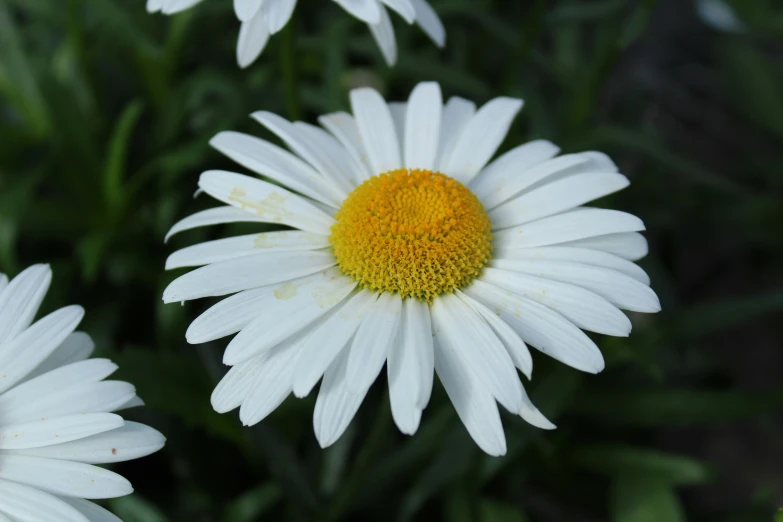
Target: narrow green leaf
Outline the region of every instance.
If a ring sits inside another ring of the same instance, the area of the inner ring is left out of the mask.
[[[684,512],[679,500],[670,485],[657,479],[644,476],[631,475],[618,478],[613,482],[612,497],[612,522],[685,522]]]
[[[626,128],[609,125],[605,125],[593,129],[585,143],[580,144],[586,148],[611,146],[633,151],[643,154],[658,162],[667,169],[661,172],[669,171],[680,175],[694,184],[701,185],[734,197],[749,193],[746,189],[727,178],[721,176],[707,169],[691,159],[679,156],[669,151],[657,136],[648,133]]]
[[[528,519],[519,507],[513,505],[492,500],[482,500],[479,504],[479,522],[528,522]]]
[[[19,31],[13,21],[5,0],[0,0],[0,91],[25,120],[31,132],[38,137],[43,136],[48,130],[50,126],[47,115],[47,107],[23,46]]]
[[[157,508],[154,505],[137,494],[110,499],[109,504],[112,511],[116,514],[125,522],[168,522],[169,519]]]
[[[238,422],[229,416],[221,416],[213,410],[210,404],[212,381],[196,358],[173,353],[155,352],[141,349],[127,348],[112,357],[119,366],[117,374],[119,379],[134,383],[137,388],[137,394],[145,400],[147,407],[172,414],[178,417],[188,425],[204,429],[216,436],[223,438],[242,447],[246,446],[244,434]]]
[[[573,406],[573,411],[604,418],[609,422],[618,424],[642,426],[670,425],[688,425],[721,422],[751,417],[760,414],[775,411],[783,406],[783,390],[763,392],[714,391],[662,390],[631,391],[626,389],[621,392],[613,390],[581,394]]]
[[[657,478],[666,483],[674,485],[703,483],[710,477],[709,469],[703,464],[690,458],[647,449],[624,446],[590,446],[575,450],[574,458],[577,463],[593,471],[616,476],[631,473],[642,473],[646,476]]]
[[[669,328],[671,336],[684,338],[691,338],[718,333],[722,331],[742,324],[766,315],[783,311],[783,291],[753,296],[729,299],[699,304],[688,309],[678,311]]]
[[[282,492],[279,486],[273,483],[265,483],[247,492],[229,504],[226,508],[222,518],[223,522],[253,522],[275,505],[282,498]]]
[[[126,162],[133,133],[142,113],[143,105],[141,101],[135,100],[127,105],[118,119],[114,130],[109,140],[104,166],[104,196],[109,209],[116,210],[123,204],[124,194],[122,186],[126,168]]]
[[[774,522],[783,522],[783,508],[779,509],[776,515],[775,514],[775,518]]]

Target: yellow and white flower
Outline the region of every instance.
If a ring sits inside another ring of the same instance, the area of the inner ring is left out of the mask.
[[[118,368],[108,359],[89,359],[94,347],[88,334],[74,331],[84,314],[80,306],[66,306],[32,323],[53,275],[48,265],[33,265],[10,281],[0,273],[0,521],[39,522],[65,522],[120,521],[116,516],[86,499],[102,499],[129,495],[133,490],[130,483],[118,474],[94,465],[118,462],[143,457],[163,447],[165,439],[159,432],[145,425],[127,421],[114,412],[142,404],[132,385],[126,382],[104,380]]]
[[[240,418],[247,426],[261,421],[290,394],[305,397],[322,378],[314,415],[315,435],[322,446],[329,446],[344,432],[370,387],[386,363],[393,417],[401,432],[414,434],[430,397],[434,369],[471,436],[490,455],[505,453],[505,438],[496,402],[541,429],[554,427],[528,399],[516,369],[529,377],[532,371],[531,346],[575,368],[595,374],[605,367],[600,350],[582,330],[617,336],[629,336],[632,322],[620,311],[658,312],[659,302],[644,271],[632,262],[648,252],[641,220],[627,213],[581,206],[588,202],[624,188],[630,184],[608,157],[595,151],[558,156],[558,146],[543,140],[522,144],[490,162],[523,103],[520,99],[495,98],[477,110],[472,102],[454,96],[444,106],[437,83],[420,83],[405,103],[388,103],[372,88],[355,89],[350,95],[353,114],[341,112],[320,116],[321,128],[261,111],[251,116],[286,143],[292,153],[262,139],[235,132],[219,132],[210,144],[242,165],[278,184],[222,170],[202,173],[199,189],[226,204],[185,218],[173,227],[168,236],[191,228],[231,222],[278,223],[295,229],[210,241],[172,253],[166,268],[201,267],[174,280],[163,294],[165,303],[235,294],[210,308],[189,326],[187,341],[201,343],[237,333],[225,351],[224,362],[232,367],[213,393],[212,404],[221,413],[240,407]]]
[[[387,8],[397,12],[409,24],[416,23],[437,46],[444,47],[446,38],[445,30],[437,14],[426,0],[332,0],[354,17],[366,23],[378,45],[387,63],[392,66],[396,61],[397,53],[395,34]],[[270,36],[280,31],[289,21],[295,8],[297,0],[233,0],[235,13],[241,24],[236,51],[238,65],[243,68],[253,63],[262,52]],[[203,0],[147,0],[147,10],[170,15],[188,9]]]

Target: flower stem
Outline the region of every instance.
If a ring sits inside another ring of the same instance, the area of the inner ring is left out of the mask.
[[[286,108],[290,119],[297,120],[301,118],[301,106],[299,94],[299,81],[297,67],[295,18],[293,16],[282,31],[282,42],[280,58],[284,83]]]

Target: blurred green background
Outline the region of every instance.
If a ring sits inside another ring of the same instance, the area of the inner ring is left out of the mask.
[[[238,26],[229,0],[211,0],[173,18],[146,14],[143,0],[0,0],[0,269],[13,275],[32,262],[51,262],[55,276],[45,309],[79,302],[88,312],[82,328],[95,337],[101,355],[115,359],[149,405],[127,415],[164,431],[169,443],[159,454],[115,467],[133,481],[137,494],[106,504],[128,522],[374,521],[523,522],[768,522],[783,503],[783,23],[783,3],[776,0],[561,0],[431,0],[447,27],[448,48],[439,52],[419,30],[394,17],[400,54],[397,67],[387,69],[365,26],[327,0],[300,0],[294,19],[247,71],[238,70],[233,57]],[[634,333],[629,339],[600,338],[608,369],[597,376],[584,375],[535,354],[535,378],[527,387],[539,408],[560,427],[545,433],[504,414],[509,451],[505,458],[487,458],[470,440],[439,385],[415,437],[400,436],[390,417],[382,374],[344,437],[332,449],[320,450],[311,431],[312,399],[289,399],[272,416],[253,428],[241,428],[236,414],[214,414],[208,396],[225,369],[220,362],[225,340],[195,347],[185,344],[185,327],[209,302],[162,306],[161,291],[177,274],[162,271],[166,255],[181,246],[247,231],[239,226],[192,230],[163,245],[163,235],[176,220],[215,203],[204,197],[193,200],[198,173],[211,167],[243,170],[207,147],[208,138],[226,128],[262,134],[247,115],[260,108],[313,121],[318,114],[347,108],[347,89],[369,83],[392,99],[403,99],[417,81],[439,80],[445,96],[461,95],[482,103],[497,95],[520,96],[528,102],[503,148],[538,137],[556,141],[566,152],[595,149],[611,154],[633,185],[602,204],[637,214],[647,223],[651,254],[640,263],[650,273],[665,310],[654,316],[633,315]]]

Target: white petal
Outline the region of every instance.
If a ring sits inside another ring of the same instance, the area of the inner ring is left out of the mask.
[[[456,353],[466,366],[474,373],[500,404],[510,411],[516,413],[521,407],[522,390],[521,383],[514,368],[514,364],[504,346],[481,316],[455,295],[451,294],[442,294],[435,299],[431,307],[433,325],[442,348]]]
[[[494,259],[508,259],[544,261],[564,261],[602,267],[616,270],[630,276],[646,285],[650,284],[650,278],[643,269],[634,263],[616,255],[601,251],[584,248],[557,246],[548,247],[530,248],[511,250],[496,249],[493,253]]]
[[[444,173],[465,184],[469,183],[484,167],[494,154],[504,139],[516,114],[520,111],[523,105],[523,101],[518,99],[499,97],[490,101],[480,108],[468,122],[458,138]]]
[[[122,417],[109,413],[91,413],[39,419],[31,422],[0,427],[0,450],[21,450],[61,444],[118,428],[124,424]]]
[[[3,424],[19,424],[49,417],[114,411],[126,404],[135,396],[135,388],[129,383],[118,381],[103,381],[99,382],[89,382],[73,384],[62,389],[58,393],[39,397],[31,402],[3,409]]]
[[[397,57],[397,50],[395,33],[389,16],[386,8],[380,5],[380,17],[377,23],[368,24],[371,33],[383,55],[387,65],[392,66],[396,63]]]
[[[0,396],[0,411],[6,412],[13,408],[23,408],[40,398],[50,396],[55,396],[70,385],[98,382],[109,376],[117,369],[117,365],[106,359],[91,359],[77,362],[60,367],[17,386]],[[5,426],[5,419],[0,417],[0,426]]]
[[[482,450],[493,456],[500,456],[506,454],[506,445],[504,433],[496,403],[494,397],[472,372],[468,368],[456,353],[441,343],[441,333],[436,331],[435,336],[434,365],[440,379],[459,417],[473,439]]]
[[[558,146],[546,140],[536,140],[518,146],[503,154],[489,164],[470,184],[471,190],[480,198],[487,209],[492,209],[500,203],[519,193],[522,189],[526,179],[534,178],[536,173],[546,171],[543,167],[553,163],[552,158],[558,154],[560,150]],[[528,175],[531,170],[534,176]],[[578,158],[571,161],[577,162]]]
[[[89,522],[123,522],[118,517],[105,509],[89,501],[82,499],[64,497],[60,499],[65,502],[77,510],[87,518]]]
[[[344,8],[351,15],[369,24],[378,23],[381,15],[380,13],[381,7],[376,0],[333,0],[338,4]]]
[[[58,495],[78,497],[92,499],[112,498],[130,494],[133,490],[129,482],[121,476],[105,469],[82,463],[44,458],[4,454],[3,459],[3,478],[43,490]]]
[[[165,303],[185,301],[205,297],[219,296],[291,280],[325,270],[337,264],[332,254],[325,251],[295,251],[293,252],[272,252],[245,256],[205,266],[192,271],[176,279],[164,290],[163,299]]]
[[[243,22],[251,19],[260,9],[263,0],[233,0],[234,11],[238,19]],[[266,1],[269,3],[269,0]]]
[[[597,153],[588,152],[565,155],[550,159],[559,151],[556,146],[547,141],[540,140],[525,144],[506,153],[490,164],[471,184],[471,189],[487,208],[491,209],[531,187],[575,174],[590,172],[617,172],[612,161],[604,161],[605,157]]]
[[[428,400],[432,384],[432,378],[434,370],[434,354],[432,350],[432,330],[428,305],[418,299],[404,299],[401,322],[396,339],[390,350],[386,367],[389,381],[389,396],[391,403],[392,417],[402,433],[413,435],[418,428],[421,418],[422,404],[426,406],[426,400],[421,400],[425,392]]]
[[[444,26],[437,14],[426,0],[411,0],[415,9],[416,23],[437,46],[443,48],[445,45],[446,35]]]
[[[645,229],[643,222],[638,218],[630,214],[618,211],[592,208],[579,208],[568,212],[540,219],[527,224],[507,229],[494,234],[494,243],[496,247],[512,249],[544,246],[567,242],[611,233],[641,231]]]
[[[412,24],[416,17],[415,9],[411,0],[381,0],[384,4],[396,12],[405,19],[407,23]]]
[[[6,274],[0,273],[0,292],[2,292],[7,286],[9,282],[8,276]]]
[[[350,350],[343,350],[332,363],[325,373],[315,405],[313,417],[313,425],[315,434],[320,446],[324,448],[329,446],[339,439],[354,417],[366,394],[367,389],[357,392],[351,391],[348,387],[348,381],[346,377],[346,368]]]
[[[147,0],[146,8],[149,13],[153,13],[157,12],[161,10],[163,6],[163,0]]]
[[[264,366],[265,361],[268,356],[268,352],[231,367],[215,388],[211,396],[211,403],[215,411],[219,413],[225,413],[239,407],[245,399],[250,390],[254,385],[261,370]]]
[[[173,253],[167,258],[165,269],[170,269],[201,266],[261,252],[283,252],[314,250],[325,248],[329,246],[328,236],[301,231],[276,231],[257,234],[253,234],[205,242],[181,249]]]
[[[126,402],[120,406],[111,411],[120,411],[133,408],[145,406],[145,402],[138,396],[134,396]]]
[[[270,36],[262,10],[259,10],[250,20],[242,22],[239,33],[236,50],[236,54],[237,64],[242,68],[246,68],[256,60],[265,47]]]
[[[437,170],[445,173],[445,170],[448,166],[458,140],[469,121],[471,121],[476,111],[476,107],[474,103],[459,97],[451,97],[443,108],[437,159]]]
[[[13,339],[0,345],[0,392],[6,391],[20,381],[42,362],[72,333],[83,317],[85,311],[79,306],[74,305],[62,308],[39,320]]]
[[[377,174],[401,168],[400,149],[393,121],[387,105],[378,92],[370,88],[353,89],[350,94],[352,109],[362,138],[362,142],[369,156],[373,172]]]
[[[296,156],[285,150],[264,140],[246,134],[230,131],[224,131],[219,133],[210,140],[210,145],[238,163],[308,197],[334,207],[339,207],[342,200],[342,194],[332,184],[323,179],[316,170]]]
[[[648,244],[646,239],[640,234],[636,232],[628,233],[615,233],[581,239],[563,243],[557,246],[565,246],[592,249],[603,251],[613,254],[631,261],[635,261],[646,256],[648,252]]]
[[[418,344],[406,342],[406,330],[411,329],[407,324],[407,308],[404,303],[412,299],[406,299],[403,303],[403,311],[400,325],[394,342],[389,350],[387,368],[392,416],[397,426],[402,433],[409,435],[414,434],[418,428],[421,417],[421,410],[417,405],[419,397],[421,384],[421,369],[419,365],[419,356],[416,352],[419,348]]]
[[[226,203],[245,210],[265,219],[267,222],[283,224],[318,234],[329,235],[334,219],[312,205],[305,199],[292,193],[285,189],[255,178],[225,171],[206,171],[200,176],[199,187],[213,197]]]
[[[395,340],[401,319],[402,305],[402,300],[399,295],[386,292],[381,294],[374,303],[359,327],[351,345],[347,362],[346,377],[349,390],[357,394],[366,392],[379,374],[387,357],[390,347]]]
[[[373,175],[369,162],[369,158],[362,142],[360,133],[355,120],[350,114],[343,112],[336,112],[319,117],[319,123],[336,137],[339,142],[343,145],[353,160],[355,168],[352,172],[352,177],[355,183],[360,183]]]
[[[265,0],[261,8],[267,23],[267,27],[271,35],[280,31],[289,21],[296,5],[296,0]]]
[[[13,453],[39,457],[79,462],[89,464],[103,464],[120,462],[137,459],[156,452],[164,446],[166,438],[159,432],[148,426],[133,422],[127,421],[115,429],[104,431],[98,434],[65,443],[32,449],[19,450]],[[90,414],[94,416],[111,414]]]
[[[331,269],[314,275],[299,281],[282,286],[277,290],[262,297],[268,304],[264,313],[242,330],[229,344],[224,354],[223,360],[225,364],[235,365],[267,350],[305,328],[316,319],[341,302],[353,289],[357,283],[351,279],[342,275],[338,269]]]
[[[553,309],[583,329],[603,334],[624,337],[629,335],[632,327],[629,319],[615,306],[603,297],[576,285],[549,279],[539,273],[532,275],[518,271],[512,271],[512,267],[516,264],[526,263],[526,261],[505,261],[499,262],[494,259],[481,275],[481,280],[507,290]]]
[[[523,403],[522,407],[518,413],[524,420],[532,425],[541,429],[551,430],[556,428],[556,426],[544,416],[532,402],[528,396],[526,391],[523,388]]]
[[[368,290],[360,290],[352,297],[344,301],[336,312],[332,315],[318,328],[313,330],[313,334],[304,344],[294,372],[293,391],[297,397],[307,396],[329,366],[351,339],[366,315],[377,299],[378,295]]]
[[[430,306],[426,303],[413,298],[408,298],[403,301],[403,316],[400,330],[402,342],[407,346],[413,347],[413,353],[416,358],[416,366],[419,370],[416,388],[416,407],[422,411],[427,405],[431,395],[434,372],[434,358]]]
[[[30,325],[48,289],[52,275],[49,265],[38,264],[30,266],[14,278],[0,294],[0,343],[10,340]]]
[[[532,274],[584,288],[604,298],[618,307],[629,311],[652,313],[660,311],[660,304],[654,291],[648,286],[627,275],[612,269],[564,261],[504,260],[492,260],[489,266]]]
[[[243,291],[222,300],[208,309],[193,321],[186,331],[186,338],[189,344],[198,344],[221,338],[238,332],[263,313],[266,307],[269,306],[268,295],[279,289],[286,282],[274,284]]]
[[[270,221],[264,218],[241,209],[230,206],[222,206],[201,211],[193,214],[176,223],[169,231],[166,236],[164,241],[167,241],[173,235],[183,231],[204,226],[238,222],[250,222],[265,223]]]
[[[302,138],[310,141],[312,149],[319,154],[320,161],[329,166],[329,171],[325,177],[332,181],[332,185],[337,184],[349,193],[356,186],[351,171],[354,167],[350,154],[345,149],[336,138],[324,130],[317,126],[304,122],[295,122],[293,125]]]
[[[162,13],[168,15],[174,14],[185,10],[201,2],[203,0],[164,0],[162,9]]]
[[[476,279],[472,285],[463,290],[466,294],[482,303],[493,311],[513,328],[527,344],[568,365],[580,370],[596,374],[604,369],[604,362],[600,351],[590,338],[576,326],[551,308]]]
[[[527,347],[524,342],[514,330],[494,313],[481,303],[460,291],[456,291],[455,294],[480,314],[480,315],[489,325],[505,347],[515,366],[529,379],[532,377],[533,362],[532,357]]]
[[[93,353],[95,344],[87,333],[77,331],[70,334],[56,350],[23,379],[20,382],[20,384],[33,379],[60,367],[87,359]]]
[[[267,128],[285,142],[288,147],[315,168],[325,179],[333,193],[339,195],[340,200],[344,199],[352,187],[348,184],[341,171],[343,167],[334,161],[333,156],[324,150],[323,138],[318,136],[313,140],[311,127],[298,126],[275,114],[267,111],[258,111],[251,114],[251,117]]]
[[[302,338],[295,341],[282,343],[269,351],[259,369],[255,381],[251,386],[240,408],[240,418],[244,425],[251,426],[258,423],[276,409],[291,392],[295,362],[301,350]]]
[[[54,496],[34,488],[6,480],[0,479],[0,511],[11,517],[13,522],[92,522],[78,511],[62,500]]]
[[[415,87],[409,98],[406,114],[405,137],[405,157],[404,164],[408,168],[432,170],[435,166],[436,157],[438,148],[442,110],[442,98],[439,85],[434,82],[422,82]]]
[[[593,200],[621,190],[631,184],[625,176],[614,173],[588,173],[569,177],[546,185],[523,194],[502,204],[489,212],[490,219],[495,230],[523,224],[572,209]]]

